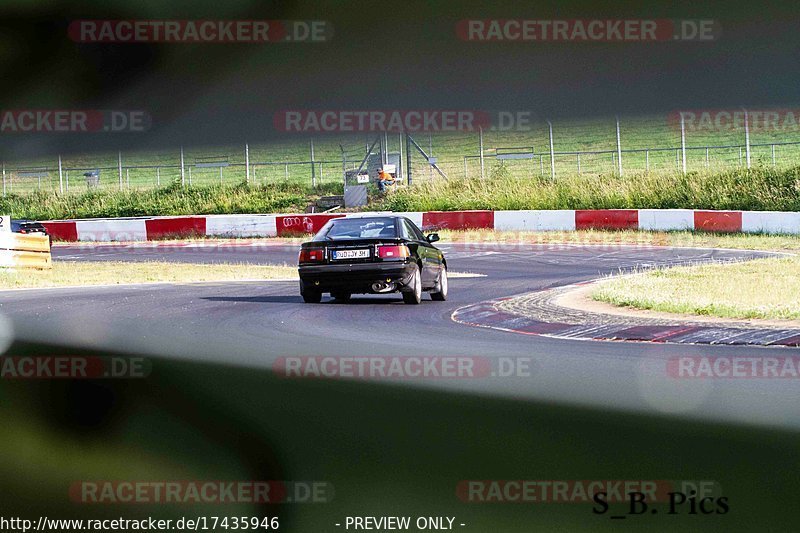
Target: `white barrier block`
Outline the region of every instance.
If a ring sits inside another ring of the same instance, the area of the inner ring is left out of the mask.
[[[275,215],[210,215],[206,217],[206,235],[211,236],[234,237],[277,237],[276,220]]]
[[[768,211],[762,212],[742,211],[742,231],[748,233],[773,233],[800,234],[800,213],[796,212],[784,212]]]
[[[568,231],[575,230],[576,225],[575,220],[575,210],[513,210],[511,211],[494,211],[494,229],[508,231],[557,231],[564,230]]]
[[[121,241],[147,241],[147,235],[145,219],[92,219],[90,220],[77,220],[76,224],[78,239],[80,241],[93,241],[98,242]]]
[[[667,231],[694,230],[694,211],[690,209],[643,209],[638,211],[638,226],[640,230],[663,231]]]

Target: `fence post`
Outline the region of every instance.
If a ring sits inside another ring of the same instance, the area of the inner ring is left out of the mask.
[[[650,168],[649,170],[649,149],[647,149],[645,150],[646,160],[646,172],[649,172]]]
[[[69,192],[69,176],[68,171],[65,171],[65,177],[66,191]]]
[[[126,186],[129,190],[130,188],[130,168],[127,168],[126,171]]]
[[[157,174],[157,186],[160,187],[160,167],[158,167],[156,168]]]
[[[118,151],[118,170],[119,188],[120,192],[123,188],[122,165],[121,151]]]
[[[399,180],[402,181],[403,179],[403,142],[402,133],[400,133],[398,137],[399,157],[398,165],[397,170]]]
[[[191,187],[192,181],[192,169],[191,164],[188,168],[188,183]]]
[[[680,124],[681,130],[681,142],[682,164],[682,173],[685,175],[687,171],[686,160],[685,130],[685,118],[682,112],[681,114]]]
[[[184,155],[184,150],[182,145],[180,148],[180,169],[181,183],[182,187],[185,187],[185,176]]]
[[[577,165],[577,172],[579,176],[581,173],[581,169],[580,152],[576,153]]]
[[[406,160],[407,182],[410,187],[412,184],[412,169],[411,154],[411,150],[410,137],[408,133],[406,133]]]
[[[555,179],[556,174],[555,173],[554,147],[553,134],[552,123],[548,119],[549,135],[550,160],[551,166],[551,179]]]
[[[430,164],[430,160],[433,156],[432,141],[432,135],[433,134],[429,133],[429,150],[428,154],[429,160],[428,162],[429,178],[432,179],[433,166]]]
[[[480,174],[481,180],[485,180],[485,168],[484,153],[483,132],[482,127],[479,127],[479,139],[480,161],[480,170],[481,168]]]
[[[749,126],[749,122],[748,111],[744,108],[745,132],[746,159],[746,165],[749,170],[751,167],[751,154],[750,143]]]
[[[59,184],[60,192],[62,194],[64,193],[63,174],[62,158],[60,154],[58,156]]]
[[[622,157],[621,146],[620,125],[618,116],[616,119],[616,134],[617,150],[617,154],[618,174],[622,177],[623,173]]]
[[[245,147],[246,179],[246,183],[250,183],[250,167],[249,150],[249,146],[246,142]],[[313,175],[313,140],[312,142],[312,177]]]
[[[341,144],[339,144],[340,150],[342,154],[342,171],[343,187],[347,188],[347,180],[346,167],[347,157],[344,148]]]
[[[316,187],[316,172],[315,163],[314,142],[312,137],[310,140],[310,151],[311,171],[311,175],[312,187]]]

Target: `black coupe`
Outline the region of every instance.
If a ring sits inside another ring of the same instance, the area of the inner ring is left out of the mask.
[[[367,293],[378,294],[401,291],[405,304],[420,304],[422,292],[430,292],[432,300],[445,301],[448,293],[447,264],[443,253],[431,243],[440,240],[436,232],[425,236],[415,224],[405,216],[364,216],[333,218],[308,242],[302,244],[299,257],[300,291],[306,303],[320,303],[322,293],[330,293],[336,300],[347,301],[353,293]]]

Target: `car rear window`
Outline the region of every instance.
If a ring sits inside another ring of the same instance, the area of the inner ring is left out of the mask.
[[[395,238],[397,234],[396,226],[394,218],[372,218],[368,219],[348,218],[333,219],[313,239],[317,241],[324,240],[337,240],[371,238]]]

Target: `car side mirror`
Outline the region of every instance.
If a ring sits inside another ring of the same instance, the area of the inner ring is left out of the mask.
[[[439,241],[440,239],[439,235],[436,233],[432,233],[426,236],[426,238],[427,242],[431,243]]]

